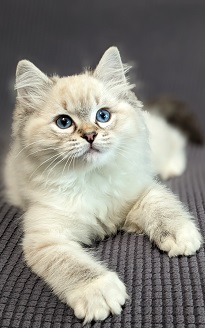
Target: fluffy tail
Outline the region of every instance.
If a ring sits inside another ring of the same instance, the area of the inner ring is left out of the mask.
[[[153,99],[144,103],[144,109],[152,113],[160,116],[164,118],[169,124],[174,126],[178,128],[187,138],[190,142],[201,145],[204,144],[204,136],[201,130],[201,128],[194,114],[190,112],[187,105],[183,102],[171,97],[160,97]]]

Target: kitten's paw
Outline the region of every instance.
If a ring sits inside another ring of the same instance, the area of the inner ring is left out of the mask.
[[[105,275],[101,276],[82,288],[76,290],[69,293],[69,304],[74,310],[76,317],[80,319],[84,319],[84,324],[93,320],[103,320],[108,317],[110,313],[115,314],[120,314],[122,307],[125,303],[128,298],[124,284],[121,282],[116,273],[109,272]]]
[[[181,255],[185,255],[187,256],[195,254],[202,244],[203,240],[201,235],[192,221],[188,222],[187,223],[187,224],[182,227],[177,231],[175,236],[168,234],[167,236],[159,246],[162,250],[166,251],[170,257]]]

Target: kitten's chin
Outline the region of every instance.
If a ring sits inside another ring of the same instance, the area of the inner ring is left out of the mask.
[[[91,162],[95,162],[95,161],[99,160],[102,155],[102,152],[98,149],[91,147],[87,150],[80,156],[83,161]]]
[[[76,159],[77,159],[84,164],[86,164],[84,163],[93,164],[96,168],[96,166],[100,166],[103,164],[105,164],[106,160],[109,156],[108,155],[109,151],[105,150],[102,150],[93,145],[91,145],[81,152],[77,154],[76,155]]]

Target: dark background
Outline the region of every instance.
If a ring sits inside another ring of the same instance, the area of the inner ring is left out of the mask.
[[[41,1],[29,0],[1,0],[0,7],[0,138],[5,140],[9,139],[12,112],[15,100],[13,89],[16,65],[20,59],[28,59],[48,74],[56,73],[60,75],[67,75],[80,72],[83,66],[95,66],[106,48],[112,45],[117,45],[121,52],[123,61],[136,64],[132,73],[134,81],[138,81],[137,95],[140,99],[144,100],[159,94],[171,94],[187,102],[200,120],[202,127],[205,123],[204,105],[205,99],[204,89],[205,85],[205,0],[158,0],[152,1],[140,0],[105,0],[101,1],[93,0],[45,0]]]

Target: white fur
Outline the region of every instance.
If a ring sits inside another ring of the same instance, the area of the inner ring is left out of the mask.
[[[17,98],[21,104],[22,104],[26,107],[31,107],[34,109],[42,104],[46,97],[48,92],[48,89],[52,84],[51,80],[34,65],[26,60],[21,60],[17,67],[16,74],[16,79],[15,88],[17,91]]]
[[[93,320],[104,320],[110,313],[115,314],[120,314],[121,310],[121,306],[125,304],[125,302],[128,297],[125,286],[119,279],[117,275],[113,272],[109,272],[104,276],[102,276],[98,279],[90,283],[90,285],[83,288],[70,293],[68,296],[68,301],[71,306],[75,309],[75,315],[80,319],[84,318],[84,324]]]
[[[130,231],[130,228],[136,225],[135,230],[142,231],[146,231],[147,235],[156,243],[161,250],[168,252],[169,256],[186,255],[193,255],[200,246],[202,242],[202,238],[194,223],[193,218],[185,209],[176,197],[162,185],[155,183],[149,187],[142,196],[127,216],[124,229]]]
[[[100,80],[103,84],[106,91],[111,91],[112,95],[119,99],[121,98],[125,98],[130,101],[131,99],[129,99],[131,95],[129,91],[135,87],[135,84],[130,84],[128,79],[126,75],[132,67],[127,65],[122,64],[119,51],[116,47],[110,47],[104,54],[101,59],[94,72],[94,77]],[[133,99],[136,107],[140,108],[143,106],[141,102],[136,97],[132,97],[133,102]]]
[[[141,103],[130,92],[130,86],[125,77],[118,50],[112,48],[105,53],[92,77],[87,73],[77,76],[58,79],[53,83],[30,63],[19,62],[17,78],[17,88],[20,95],[14,118],[13,131],[13,142],[5,169],[5,179],[8,197],[11,202],[25,210],[23,247],[26,261],[33,271],[44,279],[52,288],[55,294],[74,309],[76,316],[88,322],[92,320],[104,320],[110,313],[119,314],[127,298],[125,287],[115,273],[111,272],[82,247],[81,243],[89,244],[97,237],[101,238],[120,229],[146,233],[162,250],[167,251],[170,256],[193,254],[200,247],[202,240],[193,219],[174,196],[165,188],[156,183],[154,177],[156,172],[164,178],[182,173],[185,166],[184,140],[177,131],[168,127],[164,121],[153,118],[148,114],[141,111]],[[65,130],[60,130],[54,120],[61,114],[69,114],[73,121],[72,126]],[[96,123],[96,111],[103,107],[109,108],[111,115],[110,121],[105,123]],[[93,143],[94,151],[83,136],[84,132],[88,133],[94,130],[97,135]],[[39,90],[40,84],[44,89]]]
[[[148,126],[149,133],[149,140],[151,149],[151,153],[152,161],[156,174],[159,174],[162,179],[165,180],[171,177],[178,176],[182,174],[185,170],[186,166],[186,138],[176,128],[172,127],[161,118],[150,114],[144,110],[143,114],[147,128]]]

